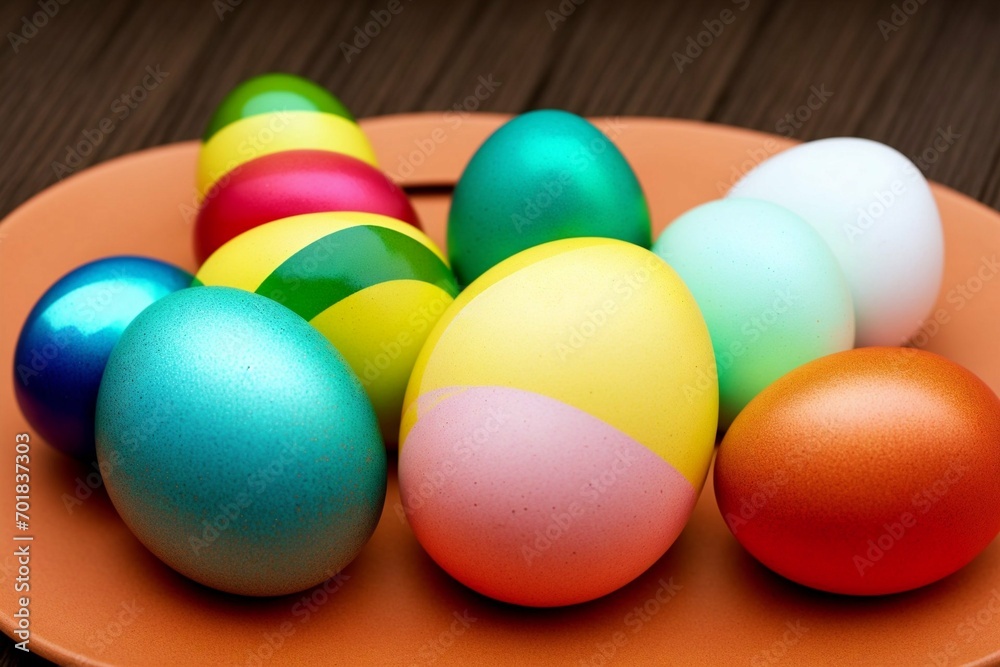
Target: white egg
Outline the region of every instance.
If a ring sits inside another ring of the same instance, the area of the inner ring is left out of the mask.
[[[855,310],[857,346],[900,345],[915,333],[934,305],[942,280],[944,253],[940,216],[927,181],[915,165],[897,150],[877,142],[856,138],[832,138],[802,144],[772,157],[745,175],[732,189],[728,195],[766,200],[782,205],[806,219],[823,236],[837,258],[851,288]]]

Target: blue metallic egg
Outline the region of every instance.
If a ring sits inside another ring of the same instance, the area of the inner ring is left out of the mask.
[[[97,454],[112,503],[137,538],[160,559],[184,575],[213,588],[244,595],[267,596],[297,592],[326,580],[353,560],[371,536],[381,514],[386,490],[386,455],[375,413],[359,380],[336,349],[303,318],[269,298],[229,287],[197,287],[165,297],[141,313],[122,335],[107,364],[97,403]]]
[[[35,305],[22,328],[15,353],[14,374],[16,398],[26,419],[42,438],[62,452],[81,459],[92,458],[95,452],[94,435],[95,406],[100,382],[110,353],[129,323],[148,306],[162,297],[191,285],[192,274],[166,263],[145,257],[117,256],[94,261],[77,268],[56,282]]]

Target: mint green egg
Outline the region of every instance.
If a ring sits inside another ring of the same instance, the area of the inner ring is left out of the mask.
[[[801,217],[778,205],[752,199],[730,198],[701,205],[683,214],[665,229],[652,248],[677,271],[693,294],[708,325],[716,357],[720,398],[720,429],[726,429],[744,406],[769,384],[791,370],[813,359],[853,347],[855,324],[850,289],[834,255],[819,234]]]
[[[461,284],[466,285],[503,259],[535,245],[571,237],[603,237],[619,239],[649,248],[651,241],[651,226],[646,198],[630,165],[608,136],[582,117],[564,111],[543,110],[526,113],[509,121],[489,137],[470,160],[455,188],[448,220],[448,249],[452,267]]]

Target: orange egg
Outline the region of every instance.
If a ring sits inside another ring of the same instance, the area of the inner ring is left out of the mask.
[[[737,540],[765,566],[795,582],[825,591],[857,595],[888,594],[912,589],[937,581],[967,564],[1000,533],[1000,400],[988,386],[968,370],[936,354],[908,348],[863,348],[822,357],[785,375],[754,398],[733,423],[720,446],[715,467],[715,490],[720,510]]]

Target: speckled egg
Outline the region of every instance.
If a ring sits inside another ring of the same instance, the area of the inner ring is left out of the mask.
[[[455,188],[448,219],[448,252],[459,283],[465,285],[502,260],[522,250],[546,242],[573,237],[605,237],[623,240],[648,248],[651,243],[650,218],[645,196],[631,167],[609,137],[585,119],[565,111],[543,110],[523,114],[506,123],[485,141],[469,162]]]
[[[944,259],[943,232],[939,213],[930,186],[920,171],[908,158],[889,146],[867,139],[839,137],[805,143],[773,156],[749,172],[733,188],[730,195],[767,200],[788,208],[810,223],[827,242],[840,264],[851,290],[856,316],[856,346],[883,345],[902,345],[917,331],[934,306],[942,282]]]
[[[441,567],[462,583],[497,600],[538,607],[566,605],[597,598],[627,584],[661,557],[677,537],[692,512],[712,456],[717,423],[718,393],[709,332],[692,296],[674,270],[648,250],[616,239],[566,239],[531,248],[498,264],[463,291],[434,328],[416,362],[407,390],[400,439],[399,478],[402,508],[421,545]]]
[[[94,434],[95,407],[100,383],[108,358],[127,325],[143,310],[158,299],[190,285],[192,277],[188,272],[164,262],[144,257],[118,256],[90,262],[68,273],[46,291],[29,314],[22,328],[15,351],[14,368],[15,395],[22,412],[37,434],[58,450],[80,459],[92,459],[95,453]]]
[[[709,326],[715,353],[720,394],[720,428],[724,430],[757,393],[793,368],[824,355],[853,348],[855,334],[853,305],[848,285],[836,259],[820,235],[804,219],[775,204],[753,199],[729,198],[698,206],[671,223],[657,240],[652,250],[665,259],[679,274],[693,294]]]
[[[287,594],[318,584],[348,565],[373,533],[383,505],[386,486],[386,458],[373,409],[356,377],[333,346],[301,317],[272,300],[242,290],[220,287],[196,287],[165,297],[141,313],[123,333],[108,362],[97,401],[97,454],[112,503],[137,538],[167,565],[202,584],[228,592],[258,596]]]
[[[715,491],[721,513],[738,541],[766,567],[800,584],[829,592],[856,595],[878,595],[910,590],[939,580],[967,564],[1000,533],[1000,398],[972,372],[938,355],[910,348],[870,347],[827,356],[797,368],[761,392],[734,421],[719,448],[715,469]]]
[[[204,285],[224,285],[252,291],[278,301],[312,323],[340,351],[361,380],[375,408],[387,446],[395,448],[404,393],[415,360],[432,327],[458,293],[458,287],[444,257],[429,238],[413,226],[378,214],[343,212],[296,216],[258,226],[226,243],[208,259],[196,275]]]

